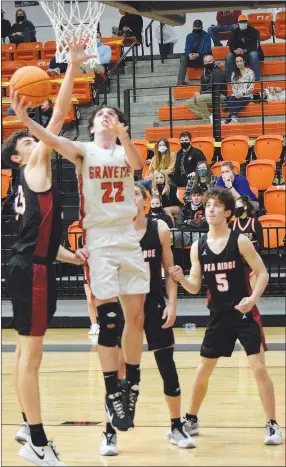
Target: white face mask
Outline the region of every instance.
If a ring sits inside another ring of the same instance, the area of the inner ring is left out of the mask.
[[[165,146],[160,146],[159,148],[158,146],[158,150],[160,153],[164,153],[168,151],[166,150],[169,149]]]
[[[238,64],[237,62],[237,68],[239,68],[239,69],[244,67],[244,63],[239,62]]]
[[[248,25],[247,23],[239,23],[239,27],[241,31],[242,29],[242,31],[247,29]]]

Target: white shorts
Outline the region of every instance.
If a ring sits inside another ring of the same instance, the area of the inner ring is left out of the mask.
[[[136,233],[133,225],[107,229],[88,229],[86,233],[86,244],[90,255],[88,261],[91,291],[95,297],[102,300],[116,297],[122,294],[145,294],[149,292],[150,284],[149,265],[144,260],[140,245],[136,237]]]

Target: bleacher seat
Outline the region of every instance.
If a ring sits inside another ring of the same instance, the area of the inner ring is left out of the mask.
[[[24,61],[35,60],[41,58],[42,42],[29,42],[25,43],[20,43],[14,53],[14,56],[15,60],[26,60]]]
[[[56,50],[56,42],[54,41],[46,41],[42,49],[42,53],[41,57],[42,59],[51,61],[51,59],[55,56]]]
[[[259,191],[267,189],[272,183],[274,177],[276,166],[275,161],[266,159],[262,160],[251,161],[246,167],[246,176],[251,186],[255,186]]]
[[[285,182],[286,184],[286,162],[285,162],[282,164],[281,175]]]
[[[283,148],[283,135],[263,135],[258,137],[255,141],[254,149],[257,159],[270,159],[276,162],[280,160],[281,153]],[[285,107],[285,101],[284,104]]]
[[[184,204],[185,204],[184,197],[185,191],[185,187],[178,187],[177,190],[177,196],[180,201]]]
[[[219,161],[221,162],[217,162],[212,165],[211,169],[214,175],[218,177],[221,176],[221,165],[222,165],[224,161]],[[234,166],[234,170],[236,174],[240,174],[240,163],[237,161],[232,160],[231,162],[232,162]]]
[[[261,46],[265,57],[276,57],[285,56],[285,44],[283,43],[262,43]],[[229,54],[229,47],[227,46],[215,46],[217,47],[212,47],[212,53],[215,59],[218,60],[225,60],[227,55]]]
[[[4,142],[10,135],[16,131],[25,129],[26,128],[23,122],[19,120],[17,116],[6,116],[2,121],[2,128],[3,132],[2,133],[2,138]]]
[[[286,230],[285,228],[286,218],[285,216],[277,214],[278,215],[271,215],[267,214],[268,215],[258,217],[263,229],[264,243],[264,248],[272,248],[283,247]]]
[[[27,65],[32,66],[36,66],[46,71],[49,69],[49,65],[50,61],[49,60],[45,60],[42,58],[40,59],[32,60],[28,62],[27,61]]]
[[[286,212],[285,213],[286,201],[286,187],[284,186],[269,186],[264,193],[264,205],[267,212],[267,214],[280,214],[285,216]]]
[[[1,199],[5,199],[7,196],[11,183],[12,170],[10,169],[2,169],[1,172]]]
[[[22,61],[16,60],[12,61],[7,61],[2,63],[2,76],[1,74],[2,81],[9,81],[14,72],[18,69],[26,65],[25,61],[21,60]]]
[[[238,136],[231,136],[224,138],[221,144],[221,154],[224,161],[236,161],[240,163],[244,163],[248,154],[249,146],[249,137],[240,135]]]
[[[170,147],[170,152],[177,152],[181,149],[180,142],[179,138],[168,138],[168,140]]]
[[[150,165],[151,164],[147,164],[145,161],[145,163],[142,170],[142,174],[141,176],[144,181],[145,177],[145,176],[149,169]]]
[[[282,11],[277,13],[275,24],[275,37],[281,39],[286,40],[286,16],[285,11]],[[286,45],[284,44],[283,44],[284,46]]]
[[[259,197],[259,192],[257,188],[253,186],[250,185],[250,189],[255,195],[258,200]]]
[[[139,151],[144,160],[148,159],[147,158],[148,149],[147,146],[148,141],[146,140],[132,140],[133,143]]]
[[[76,251],[80,246],[80,245],[79,241],[82,236],[83,232],[79,224],[79,221],[74,221],[68,228],[68,240],[72,251]]]
[[[146,216],[149,213],[150,209],[151,196],[149,190],[146,190],[146,195],[147,195],[144,205],[144,212]]]
[[[1,47],[1,62],[13,60],[14,58],[14,52],[16,49],[16,45],[11,43],[7,44],[2,44]]]
[[[271,13],[253,13],[248,15],[248,20],[249,24],[258,30],[260,34],[260,39],[261,41],[265,41],[271,38],[272,36],[272,28],[273,14]]]
[[[204,154],[206,158],[209,165],[212,161],[214,153],[214,145],[215,139],[212,137],[194,137],[196,138],[192,138],[192,146],[196,148],[201,150]]]
[[[261,65],[261,74],[262,76],[273,75],[284,75],[285,73],[285,65],[283,61],[282,60],[280,61],[272,61],[262,62]],[[203,72],[203,68],[188,68],[187,71],[187,75],[189,80],[199,80]],[[220,66],[224,71],[225,67],[224,64],[220,64]]]

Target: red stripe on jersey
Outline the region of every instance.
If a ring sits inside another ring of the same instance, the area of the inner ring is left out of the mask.
[[[34,254],[43,258],[47,257],[48,250],[49,246],[52,227],[53,215],[53,199],[52,192],[50,191],[47,193],[37,194],[37,198],[41,214],[42,220],[39,228],[39,232],[36,246]]]
[[[33,266],[33,277],[32,300],[32,320],[30,336],[43,336],[47,330],[48,322],[47,312],[48,290],[47,265],[35,264]]]
[[[85,217],[86,213],[85,212],[85,198],[83,192],[83,179],[82,175],[79,175],[78,180],[78,184],[80,199],[80,216],[79,225],[82,229],[83,227],[83,221]],[[84,239],[83,237],[83,241],[85,241],[85,237]],[[84,237],[84,235],[82,236]]]

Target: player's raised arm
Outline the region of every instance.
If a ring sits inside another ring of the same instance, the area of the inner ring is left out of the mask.
[[[192,245],[191,252],[191,263],[192,265],[189,277],[188,279],[185,277],[182,268],[179,266],[174,266],[169,269],[169,271],[175,281],[179,282],[183,287],[187,291],[192,294],[196,294],[200,291],[202,284],[202,270],[201,265],[199,261],[198,250],[198,240]]]

